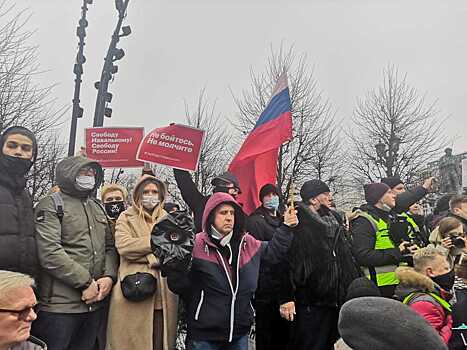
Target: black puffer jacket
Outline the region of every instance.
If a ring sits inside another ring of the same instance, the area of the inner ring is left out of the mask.
[[[341,306],[345,300],[348,286],[356,278],[362,275],[352,255],[351,248],[346,238],[346,234],[339,215],[328,209],[320,209],[319,213],[311,212],[302,202],[297,206],[299,220],[299,224],[294,230],[294,238],[290,247],[287,261],[284,265],[286,271],[277,271],[276,274],[283,276],[279,298],[281,303],[295,300],[297,304],[336,307]]]
[[[38,264],[34,231],[33,207],[31,198],[29,194],[25,189],[25,178],[12,178],[0,162],[0,269],[15,271],[28,274],[34,277],[37,277],[38,268]]]
[[[210,196],[205,196],[199,192],[188,171],[176,169],[174,167],[174,174],[177,185],[179,188],[183,199],[193,213],[196,230],[197,233],[202,231],[202,219],[204,210],[207,202]]]
[[[264,207],[260,206],[248,217],[246,225],[248,231],[255,239],[262,241],[270,241],[279,228],[282,224],[283,220],[281,216],[271,216]],[[280,287],[280,284],[277,278],[271,278],[274,274],[274,270],[277,266],[270,264],[266,262],[262,262],[260,266],[258,285],[255,295],[255,300],[267,302],[277,299],[277,293]]]

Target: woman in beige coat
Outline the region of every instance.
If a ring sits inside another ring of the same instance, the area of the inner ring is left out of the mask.
[[[153,176],[144,175],[136,185],[133,196],[133,205],[121,214],[116,224],[115,239],[117,249],[120,255],[119,280],[113,289],[111,298],[109,320],[107,334],[107,350],[173,350],[175,346],[178,301],[177,296],[168,289],[166,279],[161,276],[159,260],[152,252],[150,244],[150,235],[152,228],[166,213],[163,209],[166,192],[165,185]],[[157,289],[154,297],[140,302],[132,302],[124,298],[121,290],[120,281],[126,276],[138,272],[149,272],[157,278]]]

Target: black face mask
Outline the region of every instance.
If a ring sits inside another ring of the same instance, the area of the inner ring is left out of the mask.
[[[124,211],[125,209],[125,203],[122,201],[116,201],[112,202],[104,203],[104,206],[107,214],[109,218],[114,219],[118,219],[120,213]]]
[[[13,176],[23,176],[27,174],[33,164],[32,160],[23,158],[6,155],[2,154],[0,157],[0,161],[3,166],[8,173]]]
[[[430,278],[444,290],[447,291],[451,291],[454,285],[455,279],[455,274],[454,270],[451,270],[451,271],[445,274],[433,277]]]

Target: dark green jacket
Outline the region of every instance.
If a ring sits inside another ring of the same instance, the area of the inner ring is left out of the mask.
[[[98,164],[83,157],[69,157],[59,163],[56,171],[57,179],[64,205],[62,223],[58,217],[52,197],[48,196],[41,199],[35,210],[36,237],[41,268],[39,283],[39,294],[42,310],[50,312],[65,313],[80,313],[94,310],[102,306],[103,302],[87,305],[81,301],[82,291],[88,287],[92,281],[108,275],[116,282],[118,256],[115,249],[113,236],[104,209],[90,196],[93,191],[83,192],[78,190],[75,185],[75,180],[80,168],[87,165],[94,165],[98,170],[96,188],[102,177],[102,170]]]

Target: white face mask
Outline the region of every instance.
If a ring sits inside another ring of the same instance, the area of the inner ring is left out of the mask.
[[[142,206],[146,209],[151,210],[155,208],[160,202],[159,198],[156,194],[155,196],[151,195],[143,195],[142,198],[142,202],[141,200]]]
[[[95,177],[93,176],[84,175],[80,175],[76,177],[76,187],[80,190],[84,191],[88,191],[94,189],[95,185]]]

